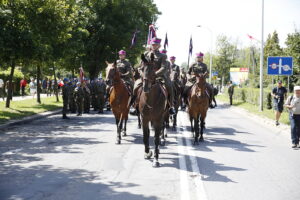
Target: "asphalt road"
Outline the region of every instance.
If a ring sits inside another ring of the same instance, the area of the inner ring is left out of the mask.
[[[109,112],[102,115],[94,113],[80,117],[72,115],[70,120],[64,122],[59,114],[35,121],[31,123],[14,127],[0,134],[0,200],[21,200],[50,200],[104,199],[139,200],[143,199],[154,200],[159,199],[174,200],[178,199],[187,200],[191,199],[228,200],[290,200],[300,199],[300,150],[291,150],[289,135],[283,132],[278,133],[274,127],[261,123],[260,119],[251,117],[244,113],[223,105],[215,109],[209,110],[204,137],[205,141],[198,146],[191,146],[191,135],[186,113],[180,112],[177,131],[168,130],[167,145],[160,150],[160,168],[153,168],[150,160],[144,160],[144,149],[141,129],[137,128],[136,117],[131,116],[128,125],[128,136],[123,138],[121,146],[114,144],[116,136],[116,128],[113,115]],[[153,133],[150,139],[153,145]]]

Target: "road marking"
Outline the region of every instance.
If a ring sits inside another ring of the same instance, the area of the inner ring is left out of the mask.
[[[189,186],[188,178],[187,167],[185,157],[185,147],[184,147],[182,135],[177,134],[178,141],[178,145],[177,146],[179,157],[180,176],[181,196],[181,200],[189,200],[190,198],[189,191],[190,193]],[[182,121],[178,122],[181,123],[181,122]]]
[[[45,139],[37,139],[31,142],[32,143],[34,144],[43,142]]]
[[[203,176],[200,172],[197,160],[196,155],[193,149],[191,142],[191,138],[189,133],[186,129],[186,126],[181,123],[184,121],[185,120],[189,121],[186,119],[182,119],[185,118],[181,115],[183,114],[179,114],[179,120],[180,120],[183,130],[181,133],[182,133],[182,137],[184,138],[186,142],[186,146],[187,154],[191,163],[192,171],[193,171],[192,176],[193,177],[195,177],[194,180],[196,187],[196,193],[198,198],[196,198],[202,200],[206,200],[208,199],[205,191],[203,182],[202,180]]]
[[[19,148],[21,149],[17,149],[5,152],[5,153],[2,154],[4,155],[9,155],[19,152],[23,150],[23,148]]]

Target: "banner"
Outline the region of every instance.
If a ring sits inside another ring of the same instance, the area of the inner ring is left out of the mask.
[[[234,83],[232,84],[238,85],[243,84],[247,79],[248,81],[249,73],[249,68],[230,68],[230,80]]]

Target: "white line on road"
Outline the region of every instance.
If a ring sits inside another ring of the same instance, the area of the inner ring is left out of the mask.
[[[182,133],[183,138],[185,138],[187,149],[186,147],[187,154],[191,163],[192,169],[193,172],[192,177],[195,177],[194,180],[196,187],[197,197],[198,197],[197,199],[203,200],[207,200],[207,196],[205,191],[204,186],[202,179],[202,176],[200,172],[197,160],[196,155],[192,147],[192,145],[190,139],[190,135],[186,129],[186,125],[182,125],[183,130]],[[183,121],[186,120],[182,115],[182,113],[180,113],[179,116],[180,123],[182,124]]]
[[[5,153],[2,154],[4,155],[9,155],[19,152],[23,150],[23,148],[19,148],[21,149],[17,149],[5,152]]]
[[[31,142],[32,143],[34,144],[43,142],[45,139],[37,139]]]
[[[185,158],[185,153],[183,141],[182,135],[179,135],[177,136],[178,140],[178,146],[177,144],[179,157],[180,177],[181,195],[181,200],[189,200],[190,198],[189,191],[190,193],[189,187],[188,176],[186,163]],[[180,122],[181,124],[181,121]]]

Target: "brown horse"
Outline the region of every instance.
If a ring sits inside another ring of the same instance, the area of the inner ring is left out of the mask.
[[[161,84],[156,78],[154,67],[154,54],[150,55],[151,60],[147,60],[143,53],[141,57],[143,62],[143,85],[142,92],[139,99],[139,109],[141,114],[143,133],[143,137],[145,149],[145,154],[144,159],[150,159],[152,155],[152,151],[150,151],[149,143],[150,131],[149,126],[149,122],[151,122],[153,126],[155,133],[154,138],[155,148],[153,164],[153,167],[159,167],[160,165],[158,161],[159,151],[160,137],[162,133],[164,120],[162,116],[167,112],[167,97]]]
[[[205,78],[206,74],[200,74],[196,76],[196,82],[191,89],[188,101],[189,109],[188,107],[189,118],[190,116],[191,128],[193,134],[195,131],[194,138],[194,144],[198,144],[199,138],[199,133],[200,131],[200,141],[203,141],[203,132],[205,124],[205,119],[207,115],[207,111],[209,106],[209,97],[206,90],[206,83]],[[200,127],[201,129],[199,130],[199,118],[200,120]]]
[[[171,117],[173,121],[173,130],[176,130],[177,122],[177,115],[179,107],[181,103],[181,95],[183,88],[183,87],[179,79],[179,75],[176,71],[173,71],[172,75],[171,73],[171,79],[173,87],[174,93],[174,101],[175,115],[171,116]]]
[[[138,127],[140,130],[141,126],[141,122],[139,108],[138,104],[139,100],[139,95],[137,95],[136,100],[135,98],[135,102],[133,102],[133,106],[136,110],[136,111],[135,115],[136,114],[138,118]],[[139,69],[140,65],[138,68],[134,68],[133,73],[133,77],[135,82],[136,81],[141,78],[141,73],[140,75]],[[137,92],[137,94],[142,94],[141,93],[142,88],[139,88]]]
[[[112,63],[105,62],[108,66],[107,65],[106,72],[106,80],[108,80],[112,83],[112,88],[109,94],[109,100],[112,110],[113,113],[115,117],[117,128],[117,135],[116,144],[121,144],[121,131],[123,134],[123,136],[126,136],[126,128],[128,117],[129,109],[129,105],[130,95],[123,81],[120,77],[120,73],[116,65],[116,62]],[[123,121],[124,123],[124,128],[123,125]]]

